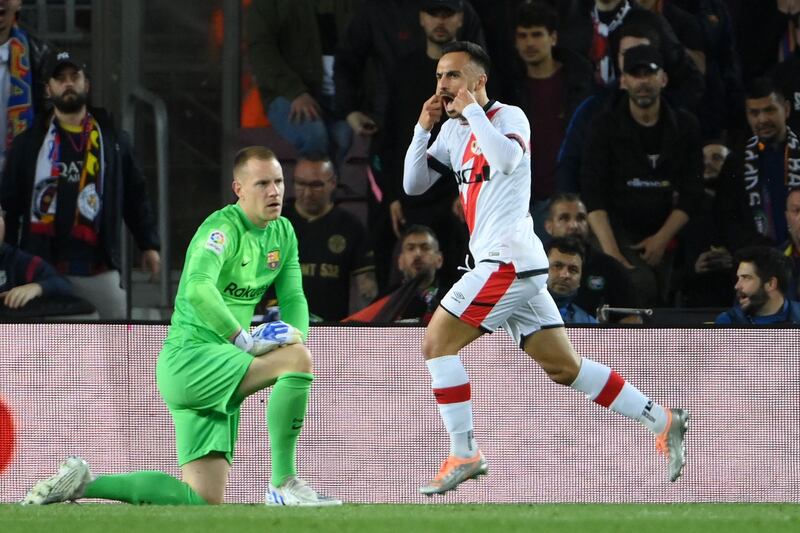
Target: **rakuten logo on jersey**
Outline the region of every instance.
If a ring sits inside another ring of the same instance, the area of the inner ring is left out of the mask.
[[[235,283],[231,282],[224,288],[223,292],[235,298],[250,299],[262,296],[268,287],[265,285],[261,287],[252,288],[248,286],[240,287]]]

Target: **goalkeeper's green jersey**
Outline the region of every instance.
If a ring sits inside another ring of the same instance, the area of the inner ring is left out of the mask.
[[[270,285],[274,284],[281,313],[281,319],[307,334],[309,319],[307,302],[303,292],[296,235],[290,222],[282,217],[269,222],[266,228],[260,228],[253,224],[237,204],[232,204],[211,214],[199,227],[188,248],[177,294],[170,329],[166,341],[171,344],[190,339],[217,343],[226,342],[240,328],[249,329],[255,308]]]

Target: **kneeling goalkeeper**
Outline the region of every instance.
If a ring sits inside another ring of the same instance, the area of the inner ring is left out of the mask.
[[[211,214],[196,232],[189,246],[177,294],[171,326],[158,360],[156,372],[158,388],[171,413],[175,427],[178,459],[182,470],[183,482],[161,472],[148,471],[93,477],[84,459],[69,457],[54,476],[35,485],[23,500],[23,504],[43,504],[85,498],[105,498],[137,504],[222,504],[238,432],[240,405],[246,397],[273,385],[266,410],[272,460],[272,475],[265,502],[271,505],[336,505],[342,502],[319,494],[296,476],[295,448],[305,415],[308,396],[313,377],[311,355],[301,341],[308,328],[308,307],[302,288],[296,236],[288,220],[280,217],[284,191],[283,171],[274,153],[263,147],[249,147],[239,152],[234,160],[233,189],[239,201]],[[250,335],[249,328],[256,305],[269,285],[274,283],[283,321],[261,325]]]

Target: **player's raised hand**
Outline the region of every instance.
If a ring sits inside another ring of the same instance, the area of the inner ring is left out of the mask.
[[[472,93],[467,90],[462,88],[458,92],[455,98],[452,103],[452,108],[458,115],[462,115],[465,107],[470,104],[477,102]]]
[[[418,121],[421,127],[427,131],[430,131],[434,126],[434,125],[440,121],[443,112],[442,101],[438,95],[434,95],[423,104],[422,110]]]

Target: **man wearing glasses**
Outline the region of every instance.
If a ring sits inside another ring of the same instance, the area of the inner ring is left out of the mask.
[[[294,193],[294,204],[285,207],[284,216],[290,220],[297,234],[304,290],[308,301],[312,321],[337,321],[347,316],[350,310],[351,280],[355,281],[357,301],[353,302],[353,309],[360,309],[376,297],[377,289],[374,272],[374,255],[368,242],[363,224],[352,214],[334,204],[333,197],[337,182],[332,162],[325,156],[298,159],[293,175]]]

